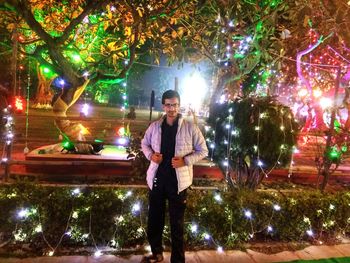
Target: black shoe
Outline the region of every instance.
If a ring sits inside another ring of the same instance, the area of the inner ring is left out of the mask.
[[[164,258],[162,254],[157,254],[153,255],[153,254],[149,256],[144,256],[141,261],[140,263],[150,263],[161,262],[165,259]]]

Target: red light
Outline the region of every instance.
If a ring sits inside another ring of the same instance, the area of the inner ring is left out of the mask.
[[[14,98],[14,107],[15,111],[21,112],[23,111],[25,107],[24,106],[24,101],[22,97],[18,96],[17,96],[15,97]]]
[[[120,137],[123,137],[125,134],[125,128],[123,127],[118,127],[116,130],[116,135]]]

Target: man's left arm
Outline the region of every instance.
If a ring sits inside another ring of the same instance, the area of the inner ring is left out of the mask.
[[[193,133],[192,137],[193,149],[194,151],[190,154],[184,157],[184,161],[186,165],[192,165],[198,161],[204,158],[208,155],[208,149],[206,144],[205,139],[202,133],[197,125],[193,125]]]

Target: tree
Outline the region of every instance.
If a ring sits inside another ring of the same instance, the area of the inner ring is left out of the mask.
[[[191,5],[185,1],[105,1],[62,1],[10,0],[5,2],[3,13],[15,13],[21,20],[16,24],[8,24],[7,28],[12,31],[21,25],[18,41],[22,52],[29,56],[62,78],[60,82],[62,92],[53,98],[53,111],[57,117],[65,117],[67,111],[77,100],[88,85],[94,85],[97,81],[112,84],[123,82],[137,55],[155,47],[149,42],[166,41],[170,39],[163,36],[169,33],[167,31],[160,37],[161,28],[170,23],[173,18],[182,15],[184,9]],[[73,140],[84,140],[84,128],[80,124],[56,118],[55,123],[59,130]],[[89,152],[91,148],[84,144],[80,144],[78,152]]]

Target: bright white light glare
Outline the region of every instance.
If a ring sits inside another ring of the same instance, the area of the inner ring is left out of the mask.
[[[191,227],[191,232],[193,233],[197,233],[198,229],[198,225],[196,224],[192,224]]]
[[[214,199],[219,202],[223,200],[222,199],[220,195],[221,194],[216,193],[214,196]]]
[[[29,210],[27,209],[21,209],[17,214],[19,218],[24,218],[28,217],[29,213]]]
[[[275,211],[280,211],[281,209],[282,208],[278,205],[276,203],[273,207]]]
[[[89,72],[87,71],[86,70],[83,74],[84,77],[88,77],[89,76]]]
[[[210,235],[208,233],[204,233],[203,236],[205,240],[209,240],[210,239]]]
[[[102,254],[103,253],[99,250],[97,250],[94,254],[95,257],[100,257]]]
[[[54,255],[54,251],[50,251],[48,254],[48,256],[53,256]]]
[[[318,89],[317,89],[313,91],[313,94],[315,98],[317,98],[321,96],[322,95],[322,91]]]
[[[128,140],[124,137],[119,137],[118,139],[117,137],[116,144],[122,146],[126,146],[128,144]]]
[[[300,153],[300,150],[298,148],[294,147],[293,149],[293,153],[298,154],[296,153]]]
[[[252,214],[250,210],[246,210],[244,213],[245,217],[249,218],[250,220],[252,218]]]
[[[208,89],[204,79],[197,73],[189,77],[185,78],[184,83],[182,90],[181,99],[182,100],[181,104],[186,107],[187,106],[197,111],[198,111],[201,106],[202,103],[205,95],[206,94]]]
[[[78,195],[80,193],[80,189],[79,188],[75,188],[72,192],[72,195]]]
[[[267,228],[267,232],[272,232],[273,230],[272,226],[269,225]]]
[[[132,207],[132,211],[135,212],[141,211],[140,210],[141,208],[140,203],[135,203]]]
[[[330,108],[332,105],[332,100],[329,98],[322,97],[320,100],[320,105],[322,108],[323,109]]]
[[[220,246],[217,247],[217,252],[219,253],[223,253],[223,248]]]
[[[263,166],[263,164],[260,160],[257,162],[258,166],[261,166],[259,167]]]
[[[308,236],[313,236],[314,234],[312,230],[310,229],[311,230],[307,230],[306,232]]]
[[[89,104],[85,103],[84,103],[82,107],[81,113],[82,112],[86,117],[89,113]]]
[[[131,196],[132,195],[132,191],[127,191],[126,196],[127,197]]]

